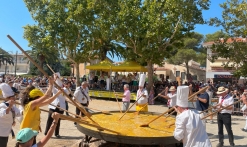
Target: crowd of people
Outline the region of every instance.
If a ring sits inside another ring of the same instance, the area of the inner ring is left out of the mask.
[[[205,117],[210,116],[210,123],[213,123],[213,113],[217,116],[219,143],[216,147],[223,147],[224,143],[223,125],[225,126],[228,134],[230,146],[234,146],[234,137],[231,125],[231,115],[235,112],[243,112],[247,110],[247,100],[246,102],[247,89],[241,89],[238,85],[232,84],[221,85],[221,83],[187,82],[181,85],[178,81],[170,82],[166,81],[160,82],[156,82],[149,92],[146,88],[146,74],[135,75],[138,79],[134,85],[135,87],[137,83],[135,107],[136,105],[136,111],[148,112],[148,105],[155,104],[154,97],[158,96],[166,101],[169,110],[175,109],[172,113],[176,118],[174,136],[178,141],[183,140],[183,146],[201,146],[210,147],[211,145],[206,132],[206,121]],[[38,147],[43,146],[53,134],[60,139],[59,128],[60,130],[60,121],[59,116],[68,110],[68,103],[64,94],[65,93],[76,102],[86,108],[87,112],[89,112],[88,106],[91,99],[89,95],[90,83],[90,77],[87,82],[83,81],[80,86],[76,87],[73,95],[71,92],[73,82],[75,83],[74,78],[62,78],[59,73],[55,73],[53,78],[44,78],[40,77],[28,78],[9,76],[0,78],[1,81],[0,88],[4,102],[0,104],[0,144],[7,147],[8,137],[11,132],[12,127],[15,123],[15,118],[20,116],[20,130],[17,134],[17,147]],[[36,141],[36,137],[40,129],[40,107],[48,105],[49,111],[46,126],[44,133],[46,136],[40,142]],[[118,94],[115,96],[122,98],[122,111],[125,112],[130,108],[131,87],[128,82],[121,84],[123,88],[123,94]],[[16,107],[15,98],[20,100],[21,107]],[[86,115],[76,108],[76,114],[82,116]],[[187,96],[197,92],[195,98],[191,99]],[[46,82],[46,89],[44,93],[41,87],[45,86],[42,81]],[[245,125],[242,131],[247,132],[247,120]],[[212,102],[213,97],[217,99],[217,102]],[[191,109],[191,102],[194,108]],[[241,100],[243,105],[239,105]],[[24,88],[22,92],[20,87]],[[132,90],[136,88],[132,86]],[[27,86],[24,81],[27,81]]]
[[[3,147],[7,147],[8,139],[10,132],[13,134],[12,127],[15,123],[16,117],[20,122],[20,130],[17,134],[17,136],[13,135],[15,139],[17,140],[16,147],[43,147],[53,134],[58,138],[60,138],[59,129],[60,131],[60,115],[64,113],[64,111],[68,105],[66,105],[66,97],[61,93],[66,93],[72,97],[70,83],[72,82],[68,79],[62,79],[59,73],[55,73],[53,77],[46,78],[46,88],[45,93],[41,87],[42,82],[38,83],[38,77],[32,78],[27,78],[30,80],[27,80],[28,84],[23,83],[26,78],[17,77],[11,76],[1,77],[1,82],[0,87],[2,100],[5,102],[0,103],[0,145]],[[37,134],[41,132],[40,119],[41,107],[48,105],[49,111],[46,126],[46,128],[44,132],[45,136],[40,142],[36,141]],[[17,108],[16,104],[21,105]],[[15,100],[19,99],[20,103]],[[57,86],[61,88],[55,87]]]

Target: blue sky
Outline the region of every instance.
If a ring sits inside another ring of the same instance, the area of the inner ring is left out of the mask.
[[[7,37],[8,34],[25,50],[31,49],[28,47],[28,43],[23,37],[23,33],[24,31],[23,26],[27,25],[28,24],[33,24],[35,23],[32,19],[30,14],[27,9],[24,2],[21,0],[1,0],[0,3],[0,47],[3,47],[2,48],[10,53],[16,53],[16,51],[21,52],[18,49]],[[219,4],[224,2],[227,0],[211,0],[212,1],[211,3],[210,10],[204,11],[203,12],[204,19],[208,19],[212,17],[217,17],[221,18],[222,9],[219,6]],[[214,27],[206,25],[197,25],[195,31],[205,35],[206,34],[213,33],[221,29],[221,28]]]

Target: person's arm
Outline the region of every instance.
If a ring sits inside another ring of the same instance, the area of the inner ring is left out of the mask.
[[[51,103],[51,102],[55,100],[55,98],[57,98],[61,93],[62,95],[62,90],[59,90],[55,95],[48,99],[47,99],[39,105],[41,107]]]
[[[60,114],[56,112],[55,111],[52,115],[53,120],[54,119],[52,124],[47,134],[44,138],[40,139],[42,140],[37,143],[37,147],[41,147],[45,146],[45,145],[51,137],[53,134],[57,125],[59,117],[60,117]]]
[[[6,110],[6,112],[5,110],[6,114],[9,114],[14,104],[14,101],[12,100],[10,100],[8,101],[9,105]]]
[[[175,126],[176,126],[174,131],[174,135],[173,133],[175,139],[179,141],[182,141],[183,140],[185,136],[184,137],[184,132],[186,129],[186,127],[185,126],[187,121],[184,120],[186,119],[179,117],[176,118]],[[179,112],[178,110],[177,112]]]
[[[49,78],[49,85],[48,89],[44,95],[38,99],[32,101],[31,104],[32,109],[36,107],[39,107],[40,105],[41,104],[47,99],[51,96],[52,88],[53,88],[54,80],[53,78]]]
[[[202,97],[200,97],[196,98],[203,103],[207,103],[209,99],[209,96],[205,94],[203,94]]]
[[[170,97],[166,95],[165,96],[160,94],[158,94],[159,96],[166,99],[170,99]]]

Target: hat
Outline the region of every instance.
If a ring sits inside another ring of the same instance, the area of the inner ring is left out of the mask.
[[[13,91],[10,86],[6,83],[2,83],[1,85],[0,83],[0,89],[2,90],[2,94],[4,98],[7,98],[15,95]]]
[[[31,139],[35,136],[37,136],[38,132],[34,130],[33,130],[30,128],[25,128],[23,129],[22,129],[18,132],[16,140],[17,140],[17,142],[21,143],[25,143]]]
[[[217,92],[215,93],[217,94],[221,94],[228,91],[228,89],[224,87],[219,87]]]
[[[140,75],[139,86],[144,87],[144,84],[146,79],[146,75],[144,74],[142,74]]]
[[[63,84],[62,82],[60,78],[59,80],[60,76],[60,73],[58,72],[55,74],[58,76],[58,80],[57,78],[55,82],[57,83],[57,86],[58,84],[61,88]]]
[[[170,91],[176,91],[176,90],[175,86],[171,86],[169,90]]]
[[[178,86],[177,91],[177,106],[184,107],[188,107],[188,102],[189,88],[188,86]]]
[[[38,89],[34,89],[32,90],[31,90],[29,94],[30,98],[34,98],[43,96],[44,95],[42,91]]]

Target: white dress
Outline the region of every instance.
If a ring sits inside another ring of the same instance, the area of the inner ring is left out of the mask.
[[[206,132],[205,127],[203,127],[203,124],[197,111],[195,110],[185,110],[185,111],[178,115],[177,114],[175,125],[176,125],[175,129],[174,134],[175,139],[179,141],[183,140],[183,146],[186,147],[212,147],[211,143]]]

